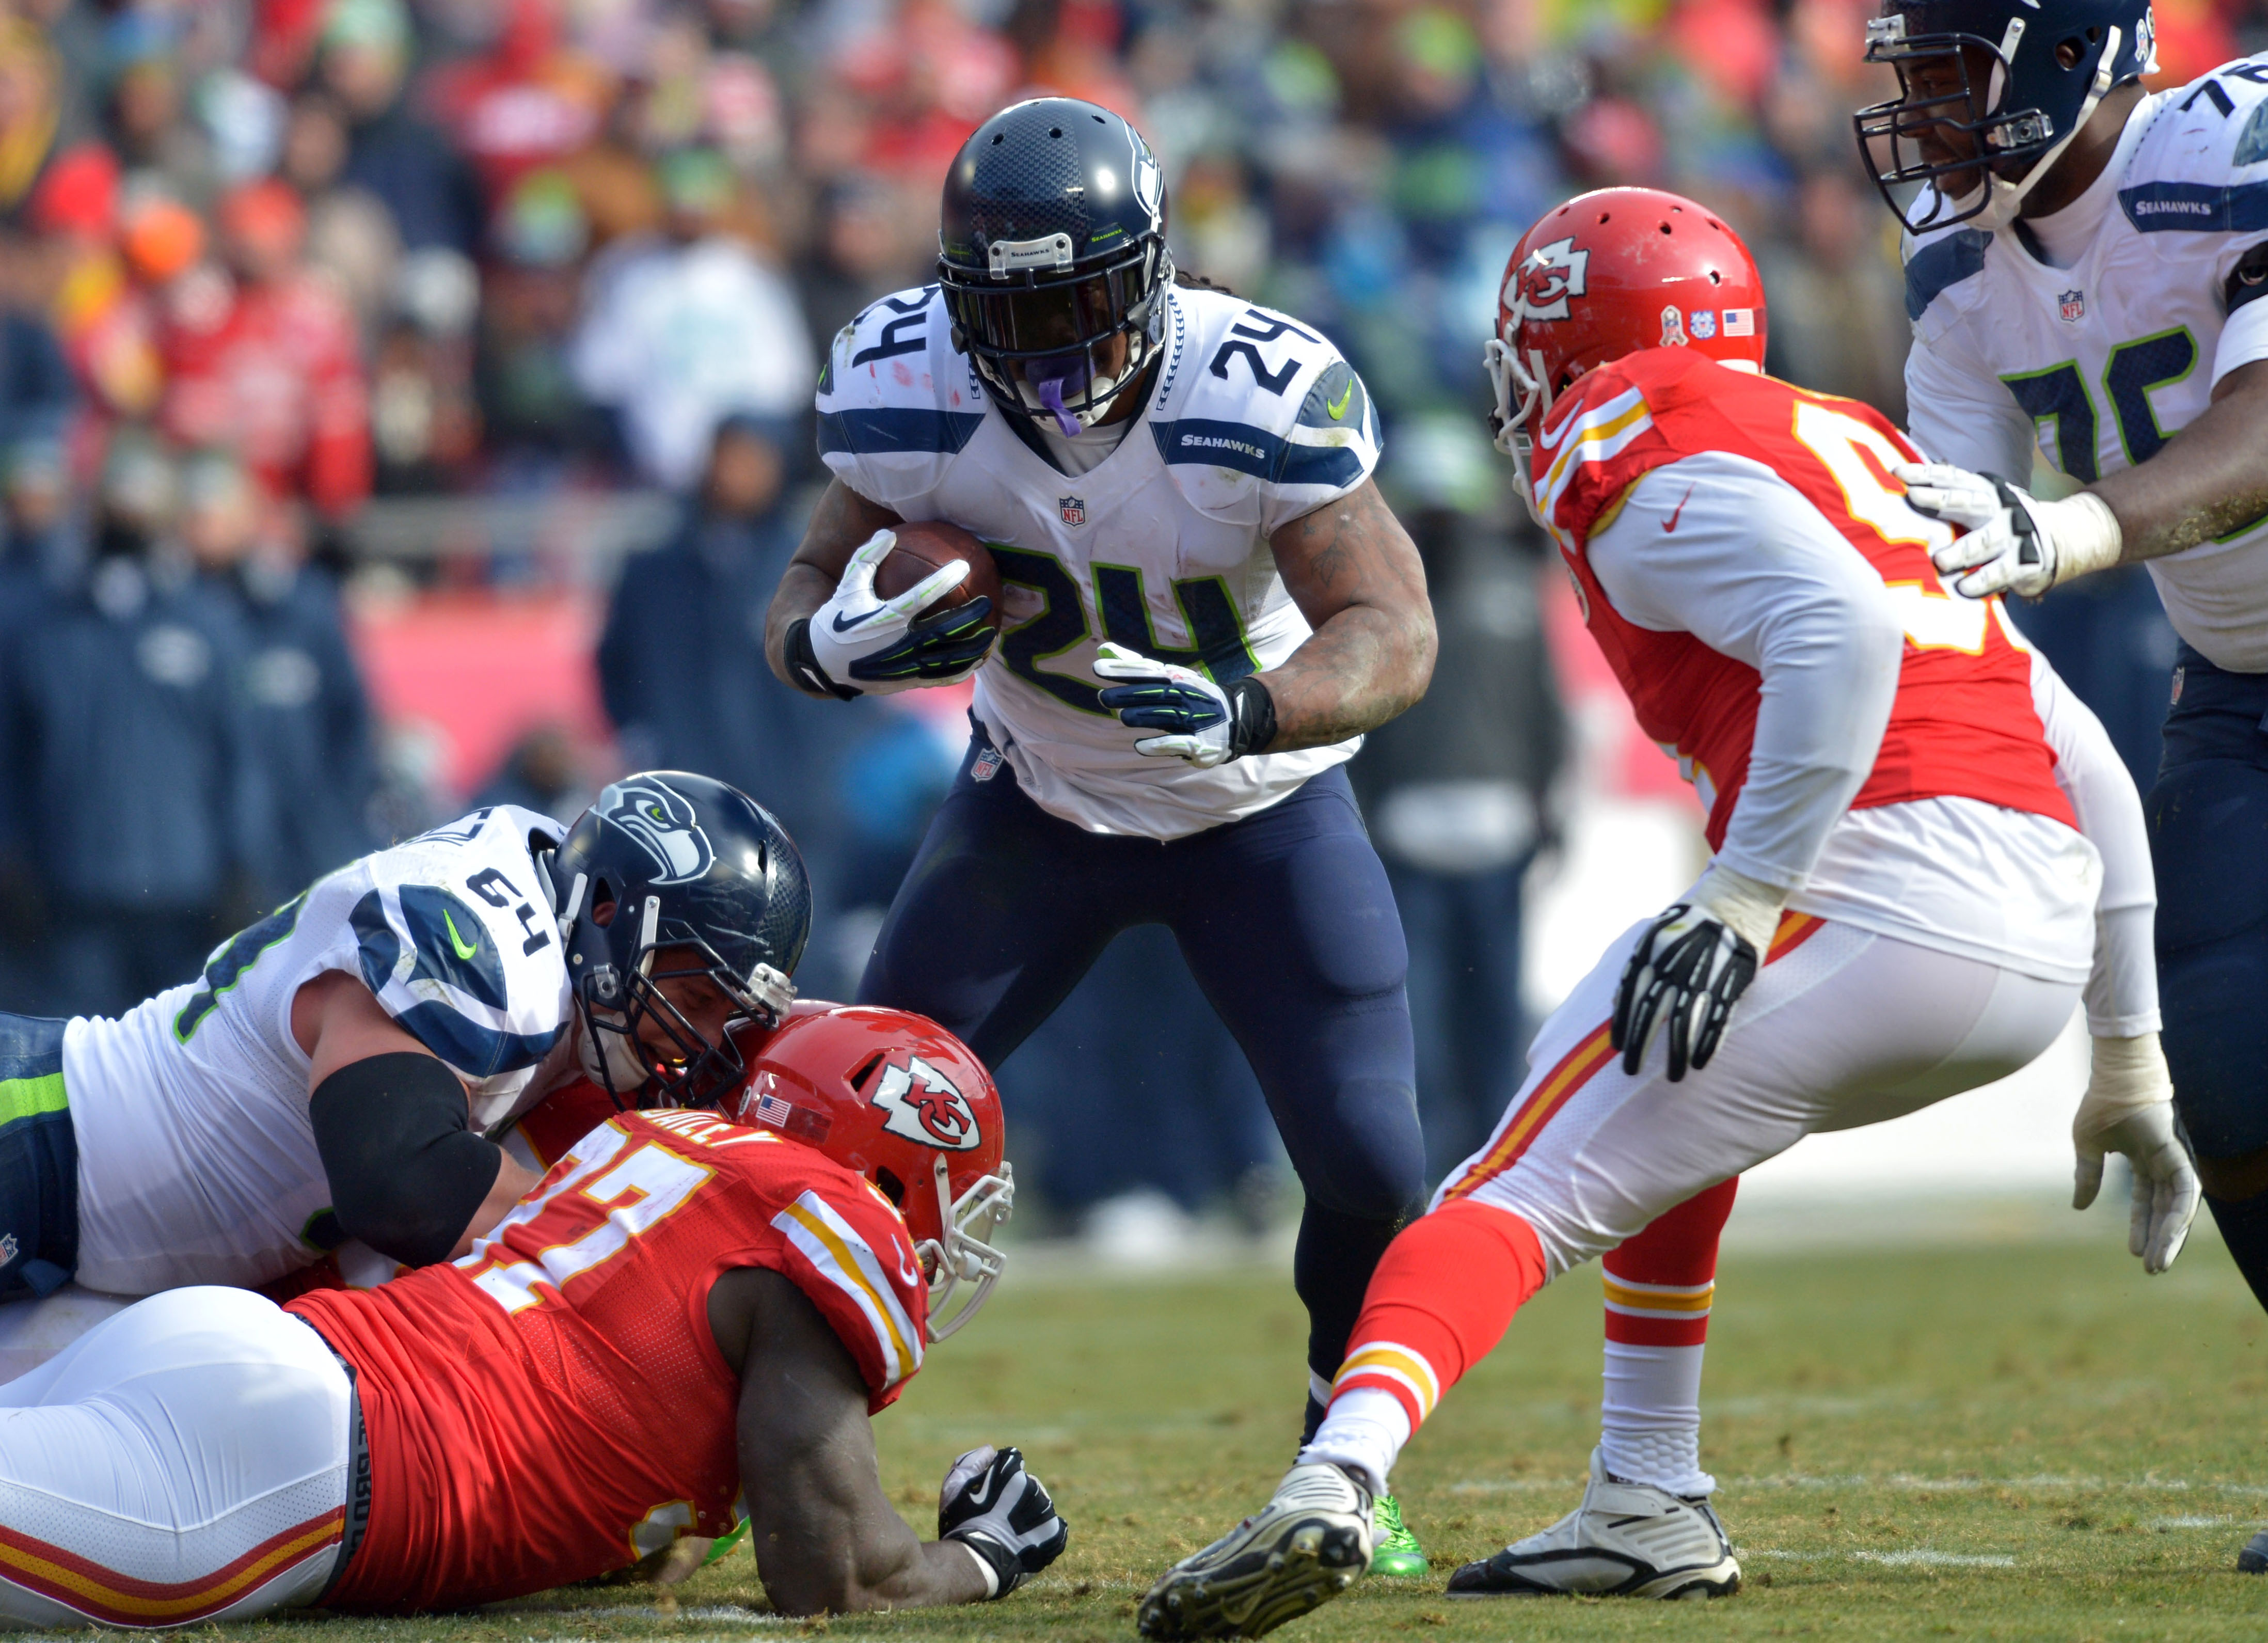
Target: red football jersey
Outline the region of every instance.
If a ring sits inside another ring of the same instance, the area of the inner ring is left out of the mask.
[[[1911,511],[1889,467],[1922,460],[1895,428],[1870,407],[1724,366],[1688,349],[1644,349],[1586,374],[1569,388],[1534,443],[1534,492],[1568,564],[1591,632],[1626,692],[1645,733],[1674,753],[1709,807],[1708,841],[1719,848],[1747,772],[1762,686],[1758,671],[1682,632],[1655,632],[1628,622],[1614,608],[1587,560],[1590,535],[1611,522],[1629,489],[1650,469],[1704,452],[1723,452],[1763,463],[1810,502],[1884,580],[1905,623],[1906,639],[1897,691],[1875,763],[1852,809],[1939,797],[1962,797],[2046,816],[2076,828],[2076,817],[2054,779],[2054,761],[2031,697],[2029,658],[2009,630],[2000,600],[1963,600],[1940,585],[1928,552],[1950,529]]]
[[[865,1374],[874,1411],[889,1404],[921,1363],[927,1288],[898,1212],[871,1184],[809,1147],[699,1111],[622,1114],[585,1135],[469,1256],[364,1291],[314,1293],[289,1304],[355,1367],[372,1467],[372,1512],[364,1538],[330,1601],[342,1608],[403,1610],[486,1602],[597,1575],[664,1548],[680,1535],[717,1536],[733,1521],[740,1488],[734,1425],[739,1388],[713,1341],[705,1308],[712,1282],[729,1269],[764,1266],[793,1280],[827,1317]]]

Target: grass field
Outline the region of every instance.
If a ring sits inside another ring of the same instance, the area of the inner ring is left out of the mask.
[[[2260,1444],[2265,1321],[2205,1227],[2172,1274],[2145,1282],[2110,1216],[2095,1215],[2088,1241],[1980,1249],[1727,1253],[1712,1344],[1704,1452],[1749,1583],[1737,1598],[1712,1603],[1449,1602],[1440,1588],[1454,1564],[1546,1523],[1573,1505],[1597,1419],[1599,1290],[1591,1269],[1555,1285],[1517,1321],[1504,1346],[1454,1392],[1408,1453],[1395,1485],[1440,1566],[1430,1582],[1369,1582],[1278,1634],[1285,1639],[1717,1638],[2268,1639],[2268,1581],[2233,1573],[2235,1550],[2268,1511],[2268,1458]],[[1164,1563],[1204,1542],[1263,1499],[1292,1448],[1304,1321],[1282,1274],[1256,1270],[1152,1282],[1079,1281],[1058,1271],[1005,1286],[978,1324],[939,1350],[901,1404],[879,1421],[886,1484],[910,1521],[931,1532],[937,1481],[953,1455],[982,1440],[1020,1443],[1073,1524],[1070,1551],[1048,1575],[999,1605],[804,1624],[770,1617],[746,1552],[695,1578],[675,1617],[658,1615],[644,1588],[585,1588],[468,1616],[394,1622],[278,1620],[261,1635],[317,1626],[325,1643],[541,1643],[579,1638],[701,1639],[823,1631],[832,1639],[1130,1639],[1134,1599]]]

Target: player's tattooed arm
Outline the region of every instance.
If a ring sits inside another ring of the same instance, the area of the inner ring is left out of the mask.
[[[2268,360],[2257,360],[2233,370],[2215,387],[2208,409],[2154,457],[2088,486],[2116,514],[2123,536],[2122,562],[2131,563],[2173,554],[2225,535],[2268,514]]]
[[[1267,751],[1328,745],[1374,728],[1402,713],[1423,696],[1432,675],[1438,642],[1419,551],[1370,480],[1356,490],[1278,528],[1270,541],[1289,593],[1315,630],[1282,665],[1258,676],[1274,702],[1277,730]]]
[[[878,531],[895,527],[903,521],[895,512],[865,498],[837,478],[832,480],[815,507],[804,536],[771,601],[766,617],[765,646],[768,663],[777,678],[795,688],[802,689],[788,666],[786,648],[789,628],[798,620],[806,620],[832,597],[852,554]]]
[[[894,1510],[881,1488],[865,1383],[854,1360],[812,1302],[788,1279],[767,1270],[740,1269],[724,1274],[711,1288],[707,1314],[720,1351],[741,1379],[737,1447],[754,1549],[764,1588],[777,1608],[788,1616],[972,1602],[989,1595],[983,1568],[963,1545],[923,1541]]]

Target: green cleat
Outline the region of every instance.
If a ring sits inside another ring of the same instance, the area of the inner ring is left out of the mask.
[[[740,1547],[748,1534],[751,1520],[744,1515],[725,1534],[715,1540],[700,1566],[704,1569],[730,1555]]]
[[[1376,1499],[1373,1508],[1373,1550],[1367,1571],[1372,1575],[1386,1578],[1406,1579],[1425,1578],[1430,1572],[1430,1563],[1418,1540],[1403,1521],[1396,1499],[1383,1494]]]

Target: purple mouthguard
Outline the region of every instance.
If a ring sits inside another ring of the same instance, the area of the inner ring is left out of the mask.
[[[1075,438],[1081,431],[1080,424],[1064,407],[1065,391],[1077,392],[1087,384],[1086,360],[1082,353],[1050,357],[1030,363],[1026,373],[1042,407],[1055,416],[1061,435],[1067,438]]]

